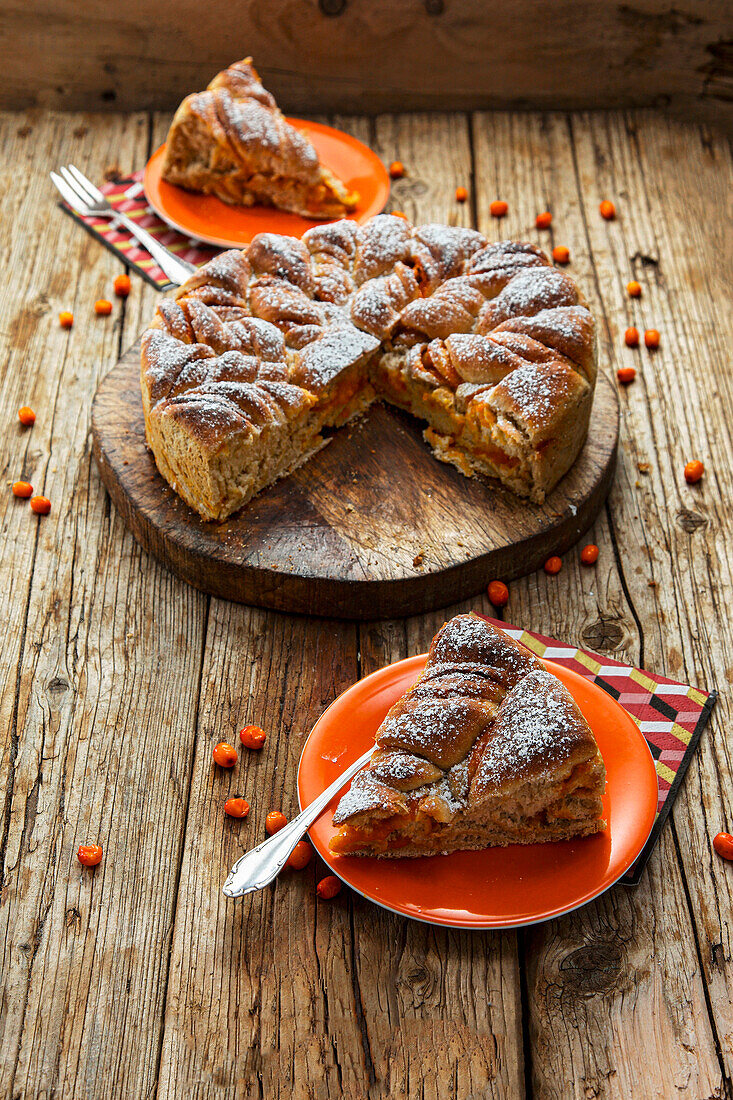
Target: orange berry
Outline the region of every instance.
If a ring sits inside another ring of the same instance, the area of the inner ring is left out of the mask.
[[[718,833],[713,840],[713,846],[717,854],[723,858],[729,860],[733,860],[733,835],[726,833]]]
[[[552,556],[545,561],[544,568],[545,572],[550,575],[555,575],[559,573],[562,567],[562,559],[558,556]]]
[[[594,544],[587,544],[581,551],[580,557],[582,564],[591,565],[597,562],[599,555],[599,548]]]
[[[228,743],[220,742],[214,747],[212,755],[215,763],[224,768],[231,768],[237,763],[237,752],[235,747]]]
[[[644,341],[647,348],[653,350],[658,348],[660,343],[660,333],[656,330],[652,329],[650,330],[646,330],[644,336]]]
[[[312,847],[307,841],[301,840],[296,845],[286,863],[286,867],[298,871],[304,869],[308,864],[312,857]]]
[[[455,194],[455,198],[457,202],[462,203],[467,201],[468,197],[468,192],[466,188],[462,186],[456,188]]]
[[[405,174],[405,168],[401,161],[393,161],[389,167],[389,173],[392,179],[397,179],[402,178]]]
[[[634,280],[628,283],[626,287],[628,295],[633,298],[639,298],[642,294],[642,289],[641,285],[638,281]]]
[[[101,861],[103,857],[103,848],[99,845],[83,845],[78,848],[77,857],[80,863],[85,866],[90,867],[98,865]]]
[[[538,214],[535,222],[537,229],[548,229],[552,222],[552,214],[546,211]]]
[[[248,749],[258,750],[262,748],[266,739],[266,734],[261,728],[254,725],[248,725],[241,730],[239,735],[241,743]]]
[[[35,423],[36,417],[36,413],[29,407],[25,406],[18,409],[18,416],[20,421],[24,426],[29,427]]]
[[[558,263],[563,265],[569,263],[570,258],[569,247],[561,245],[553,248],[552,255],[554,260]]]
[[[243,797],[238,796],[227,799],[224,805],[224,810],[227,815],[240,819],[246,817],[250,811],[250,805]]]
[[[700,481],[704,473],[704,465],[702,461],[698,460],[693,460],[686,464],[684,468],[684,476],[687,483],[694,484]]]
[[[130,294],[131,288],[131,280],[127,274],[120,274],[115,279],[113,285],[115,295],[121,298],[125,298]]]
[[[39,495],[31,497],[30,502],[31,511],[39,515],[48,515],[51,509],[51,501],[44,496]]]
[[[391,211],[391,216],[401,218],[405,220],[409,220],[407,214],[402,211],[396,210]]]
[[[26,499],[32,496],[33,492],[33,488],[31,484],[25,481],[20,480],[13,483],[12,488],[12,492],[16,497]]]
[[[625,344],[629,347],[634,348],[639,346],[639,331],[634,327],[629,327],[625,332],[624,336]]]
[[[266,815],[265,826],[266,831],[270,836],[282,829],[287,823],[287,819],[281,811],[271,811]]]
[[[634,381],[636,374],[636,370],[633,366],[628,366],[617,369],[617,377],[620,384],[627,385]]]
[[[509,597],[509,590],[505,583],[495,580],[489,583],[488,588],[488,597],[493,606],[497,608],[502,608],[508,603]]]
[[[112,311],[112,304],[109,300],[100,299],[95,302],[94,306],[94,310],[97,315],[104,316],[110,315]]]
[[[599,209],[602,217],[607,220],[613,220],[616,215],[615,205],[611,201],[605,200],[600,203]]]
[[[493,217],[500,218],[506,215],[508,211],[508,203],[503,200],[493,200],[490,205],[490,212]]]
[[[342,883],[335,875],[329,875],[320,880],[317,886],[317,893],[319,897],[325,900],[329,900],[335,897],[342,889]]]
[[[72,328],[74,320],[72,311],[61,311],[59,314],[59,322],[61,328],[68,329]]]

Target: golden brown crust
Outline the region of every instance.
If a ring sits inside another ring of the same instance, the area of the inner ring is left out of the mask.
[[[331,845],[335,852],[386,856],[417,855],[492,844],[523,843],[586,835],[604,828],[601,800],[606,772],[591,730],[566,688],[526,649],[475,615],[459,615],[446,624],[433,641],[424,672],[413,687],[390,709],[375,738],[377,746],[369,765],[355,779],[334,813],[334,824],[343,826]]]
[[[224,201],[236,205],[269,204],[312,218],[337,218],[355,210],[359,195],[349,191],[333,173],[322,165],[313,146],[304,135],[285,120],[272,95],[263,88],[250,57],[219,73],[204,91],[187,96],[176,111],[168,136],[162,174],[167,182],[195,191],[216,195]]]

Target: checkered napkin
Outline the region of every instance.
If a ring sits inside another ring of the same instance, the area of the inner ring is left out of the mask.
[[[148,204],[142,186],[143,171],[139,171],[130,176],[103,183],[100,189],[114,208],[123,212],[179,257],[197,266],[205,264],[222,250],[203,244],[171,228],[155,214]],[[142,277],[158,289],[163,290],[173,285],[151,256],[114,218],[86,217],[77,214],[64,201],[60,206],[95,237]]]
[[[655,761],[658,784],[657,814],[651,834],[638,859],[621,880],[626,885],[636,885],[669,813],[717,696],[716,692],[706,692],[586,650],[568,645],[534,632],[523,630],[502,621],[482,616],[540,657],[550,659],[594,682],[621,704],[640,728]]]

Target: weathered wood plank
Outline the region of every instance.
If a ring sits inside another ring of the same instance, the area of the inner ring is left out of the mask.
[[[3,416],[10,425],[19,402],[28,401],[38,411],[36,426],[25,436],[8,433],[7,479],[23,471],[52,501],[52,514],[40,520],[4,493],[5,533],[13,552],[2,555],[3,586],[24,610],[4,644],[19,647],[7,666],[19,677],[3,694],[4,777],[7,793],[0,909],[3,987],[0,1015],[0,1092],[17,1097],[147,1095],[155,1081],[175,889],[190,771],[191,730],[197,701],[205,601],[147,560],[110,509],[92,463],[88,438],[91,396],[106,366],[118,354],[122,309],[118,302],[113,319],[96,318],[91,307],[97,297],[108,294],[121,264],[56,209],[46,171],[69,159],[97,178],[109,162],[141,163],[148,145],[146,117],[32,116],[3,118],[6,155],[0,169],[6,204],[0,230],[8,274],[1,291],[9,362],[3,378]],[[82,869],[74,857],[78,844],[101,841],[107,858],[95,872]],[[70,334],[58,329],[58,309],[73,308],[76,324]],[[20,164],[28,192],[13,187]],[[21,568],[27,572],[26,584],[13,585]]]

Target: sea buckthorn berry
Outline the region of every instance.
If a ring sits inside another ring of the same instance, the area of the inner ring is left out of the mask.
[[[48,515],[51,509],[51,501],[43,495],[31,496],[30,503],[31,510],[38,515]]]
[[[103,857],[103,848],[99,845],[82,845],[78,848],[77,857],[79,862],[84,866],[91,867],[98,865],[101,861]]]
[[[239,796],[227,799],[224,805],[224,810],[227,815],[240,819],[246,817],[250,811],[250,805],[245,799]]]
[[[389,173],[392,179],[397,179],[402,178],[405,174],[405,169],[403,163],[396,160],[391,163],[389,167]]]
[[[241,743],[248,749],[258,750],[262,748],[266,739],[266,734],[261,728],[254,725],[248,725],[241,730],[239,735]]]
[[[312,857],[312,849],[310,844],[306,841],[302,840],[297,843],[286,863],[286,867],[298,871],[304,869],[308,864]]]
[[[610,200],[605,200],[600,203],[599,209],[602,217],[606,220],[613,220],[616,215],[615,205]]]
[[[334,874],[323,878],[317,885],[317,893],[319,897],[325,900],[329,900],[335,897],[342,889],[342,882]]]
[[[599,548],[594,544],[587,544],[581,551],[580,558],[582,563],[586,565],[591,565],[597,562],[599,555]]]
[[[271,811],[266,815],[265,825],[265,829],[268,834],[272,835],[282,829],[287,823],[287,819],[281,811]]]
[[[652,329],[650,330],[646,330],[644,334],[644,341],[647,348],[653,350],[658,348],[660,343],[660,333],[656,330]]]
[[[569,263],[570,257],[569,247],[562,245],[560,245],[553,248],[552,254],[554,261],[562,265]]]
[[[495,580],[489,583],[488,588],[488,597],[493,606],[497,608],[502,608],[508,603],[509,597],[509,590],[505,583]]]
[[[15,497],[26,499],[32,496],[33,492],[33,488],[30,483],[23,481],[15,481],[12,486],[12,492]]]
[[[617,369],[617,378],[620,384],[627,385],[634,381],[636,374],[636,370],[633,366],[628,366]]]
[[[125,298],[130,294],[131,288],[131,280],[127,274],[120,274],[115,279],[113,285],[115,295],[121,298]]]
[[[405,220],[409,220],[407,214],[402,211],[396,210],[391,211],[391,216],[401,218]]]
[[[629,347],[634,348],[639,346],[639,332],[635,327],[631,327],[625,330],[624,338],[625,344]]]
[[[237,752],[235,747],[225,742],[221,742],[214,747],[212,755],[215,763],[220,766],[226,768],[231,768],[237,763]]]
[[[538,214],[535,222],[537,229],[548,229],[552,222],[552,214],[547,211]]]
[[[634,280],[628,283],[626,287],[628,295],[633,298],[639,298],[642,294],[642,289],[641,285],[638,281]]]
[[[561,571],[562,565],[562,559],[558,556],[552,556],[545,561],[544,568],[545,572],[550,575],[556,575]]]
[[[688,484],[694,484],[700,481],[704,473],[704,465],[702,461],[698,460],[693,460],[685,465],[684,470],[684,477]]]
[[[109,300],[100,299],[95,302],[94,306],[94,310],[97,315],[106,316],[111,314],[112,310],[112,304]]]
[[[467,201],[468,197],[468,192],[466,188],[462,186],[456,188],[455,194],[455,198],[457,202],[462,203]]]
[[[36,417],[36,413],[29,407],[25,406],[18,409],[18,417],[20,421],[24,426],[29,427],[35,423]]]
[[[490,212],[493,217],[499,218],[505,216],[508,211],[508,203],[503,200],[493,200],[490,205]]]
[[[61,311],[59,314],[59,322],[61,328],[68,329],[72,329],[74,321],[73,313],[69,311]]]
[[[733,835],[721,832],[714,837],[713,844],[714,848],[717,854],[723,858],[729,860],[733,860]]]

